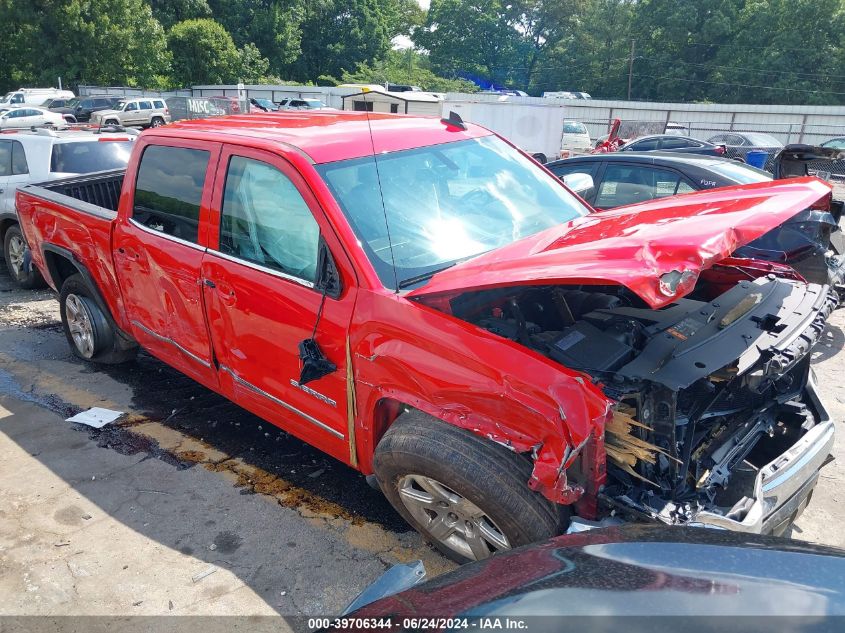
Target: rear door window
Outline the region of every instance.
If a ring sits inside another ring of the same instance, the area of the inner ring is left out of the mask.
[[[658,139],[645,139],[640,141],[636,141],[626,146],[626,149],[630,149],[632,151],[649,151],[658,149]]]
[[[148,101],[140,101],[139,104],[141,110],[148,110],[152,109],[152,104]]]
[[[204,184],[210,155],[209,151],[186,148],[159,146],[149,146],[144,151],[139,167],[134,196],[133,218],[135,222],[155,231],[194,243],[198,243],[199,214]]]
[[[21,143],[17,141],[12,141],[12,175],[19,175],[28,174],[28,166],[24,148]]]
[[[640,165],[626,164],[619,165],[609,164],[606,169],[604,177],[598,188],[595,206],[604,209],[675,195],[678,191],[681,183],[685,183],[680,193],[687,191],[688,186],[682,179],[679,173],[669,170]]]
[[[4,177],[12,175],[12,153],[11,142],[7,141],[0,141],[0,177]]]
[[[668,138],[661,141],[661,148],[667,150],[694,147],[700,147],[700,144],[692,142],[686,139],[680,138]]]

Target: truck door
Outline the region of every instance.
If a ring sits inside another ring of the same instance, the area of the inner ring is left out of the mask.
[[[212,226],[217,226],[216,235],[211,235],[202,271],[210,331],[219,364],[221,389],[239,404],[344,461],[351,462],[347,424],[346,338],[355,298],[355,288],[349,283],[337,297],[325,296],[315,287],[321,235],[335,258],[344,255],[315,198],[299,173],[281,157],[256,150],[224,146],[215,187]],[[299,343],[311,336],[316,325],[316,341],[337,370],[306,384],[300,384]]]
[[[202,304],[203,298],[200,282],[200,269],[205,246],[204,226],[211,198],[213,176],[221,145],[179,140],[157,140],[143,148],[137,173],[127,173],[124,189],[130,192],[129,208],[122,207],[115,225],[113,240],[115,266],[133,336],[154,355],[208,386],[217,386],[217,377]]]

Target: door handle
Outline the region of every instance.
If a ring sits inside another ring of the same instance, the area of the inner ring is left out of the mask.
[[[208,287],[213,289],[217,287],[216,286],[215,282],[209,279],[204,279],[203,281],[204,285]]]

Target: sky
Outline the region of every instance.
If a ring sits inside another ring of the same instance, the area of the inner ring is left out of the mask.
[[[395,50],[404,50],[412,46],[412,41],[405,35],[395,37],[392,41],[392,48]],[[430,0],[416,0],[422,9],[428,10],[430,4]]]

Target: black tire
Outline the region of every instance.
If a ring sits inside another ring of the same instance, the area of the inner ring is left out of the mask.
[[[374,468],[380,488],[398,513],[448,558],[461,563],[485,557],[484,545],[488,555],[499,549],[507,549],[550,538],[559,533],[568,522],[569,509],[552,503],[527,487],[533,466],[527,459],[482,437],[439,420],[419,411],[412,410],[400,415],[383,436],[375,451]],[[434,502],[441,497],[428,492],[431,480],[445,487],[446,492],[468,501],[483,513],[482,519],[468,521],[461,515],[460,505],[449,506],[447,501]],[[494,547],[488,541],[464,538],[483,523],[488,534],[491,527],[506,538],[508,547]],[[455,532],[442,539],[432,534],[428,526],[448,524],[454,520]],[[421,493],[432,501],[422,500],[434,509],[415,507],[413,499],[406,505],[402,498]],[[469,545],[471,541],[483,549],[480,555]],[[427,523],[420,516],[429,519]]]
[[[115,119],[109,119],[103,123],[104,126],[115,125],[113,126],[118,126],[120,125],[120,121]]]
[[[46,287],[46,283],[41,274],[34,266],[30,266],[30,271],[25,271],[23,262],[24,252],[27,247],[25,239],[18,225],[12,225],[6,231],[3,242],[4,259],[7,270],[14,282],[24,289],[34,289]]]
[[[163,118],[159,117],[153,117],[150,123],[150,127],[155,128],[165,125],[165,122]]]
[[[99,306],[92,292],[81,275],[76,274],[67,278],[62,285],[59,297],[61,319],[65,335],[72,352],[82,360],[105,364],[119,364],[133,359],[137,354],[137,346],[127,348],[121,346],[120,338]]]
[[[546,164],[548,161],[546,155],[543,153],[536,153],[531,156],[541,164]]]

